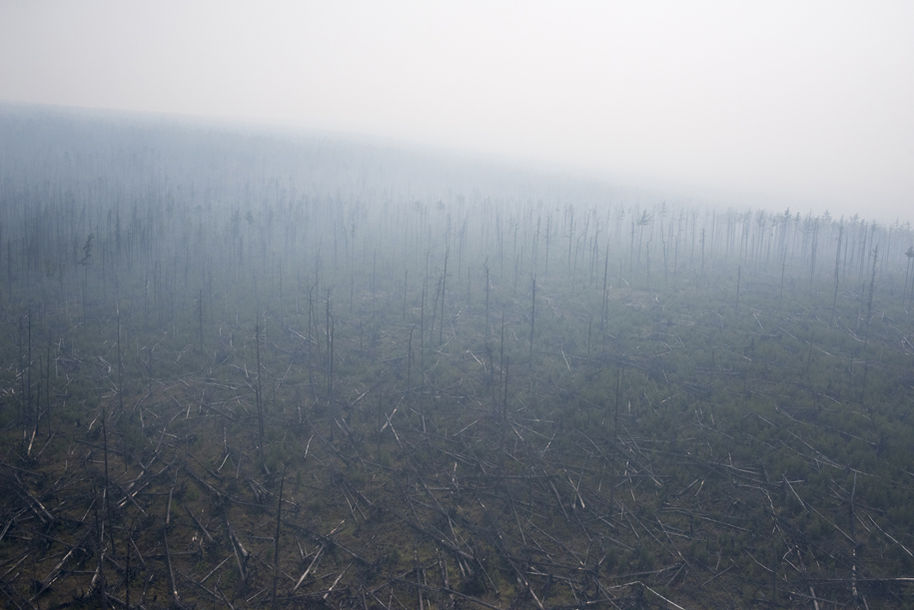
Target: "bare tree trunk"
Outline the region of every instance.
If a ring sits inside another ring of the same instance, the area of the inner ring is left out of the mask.
[[[123,377],[122,373],[123,367],[121,343],[121,320],[119,308],[119,302],[116,306],[117,342],[116,340],[117,360],[117,374],[118,378],[117,382],[118,392],[118,405],[119,413],[123,413]]]
[[[257,373],[256,379],[255,394],[256,404],[258,419],[258,455],[261,467],[264,467],[264,417],[262,399],[262,374],[261,351],[260,346],[261,338],[260,315],[258,312],[258,319],[255,328],[255,342]]]
[[[833,325],[836,318],[837,308],[837,303],[839,284],[839,275],[841,256],[841,251],[843,235],[843,225],[839,225],[839,231],[836,252],[834,276],[834,289],[832,311],[832,318],[831,322]]]
[[[531,317],[530,326],[529,348],[530,366],[532,367],[534,347],[535,318],[536,312],[536,279],[534,275],[532,279]]]
[[[441,300],[440,307],[439,334],[439,344],[443,344],[443,329],[445,318],[445,294],[449,253],[449,247],[446,246],[441,284],[440,299]]]
[[[407,360],[407,365],[406,384],[407,392],[410,392],[411,384],[411,374],[413,358],[412,344],[413,334],[415,328],[414,326],[409,329],[408,339]]]
[[[333,399],[334,365],[334,351],[335,347],[334,330],[335,326],[331,308],[330,291],[328,290],[326,305],[326,332],[327,354],[327,401],[328,405],[332,405]]]
[[[277,585],[279,573],[279,548],[280,544],[281,512],[285,474],[285,466],[283,466],[283,471],[280,481],[277,501],[274,537],[273,560],[273,567],[271,606],[277,609]]]
[[[874,296],[876,272],[878,257],[878,244],[873,251],[873,258],[871,280],[869,289],[864,340],[862,348],[864,359],[864,371],[860,391],[860,398],[861,404],[865,405],[867,378],[868,380],[869,360],[867,353],[872,319],[872,311]]]
[[[740,297],[741,279],[741,264],[738,268],[738,272],[736,289],[736,293],[735,310],[737,314],[739,311]]]

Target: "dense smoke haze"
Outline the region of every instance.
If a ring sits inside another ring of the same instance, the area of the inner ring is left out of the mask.
[[[906,2],[767,2],[748,5],[704,0],[699,2],[450,3],[436,2],[161,2],[149,4],[108,2],[50,3],[3,2],[0,15],[0,101],[161,113],[350,134],[470,154],[657,191],[658,196],[780,211],[787,209],[907,223],[914,184],[914,40],[910,36],[914,6]]]
[[[893,2],[298,2],[0,2],[0,606],[14,608],[668,608],[911,608],[914,597],[914,236],[913,3]]]

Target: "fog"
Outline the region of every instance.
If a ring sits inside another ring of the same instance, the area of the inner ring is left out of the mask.
[[[914,189],[914,41],[910,36],[914,5],[906,2],[772,2],[747,4],[719,2],[557,3],[319,2],[160,2],[146,4],[90,1],[77,3],[3,2],[0,11],[0,101],[161,113],[368,136],[381,140],[466,153],[653,190],[664,195],[736,206],[861,216],[886,222],[911,221],[910,196]]]

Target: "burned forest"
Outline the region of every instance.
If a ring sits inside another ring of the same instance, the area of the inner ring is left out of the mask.
[[[0,485],[0,604],[8,608],[155,607],[499,608],[910,607],[914,594],[914,316],[914,233],[908,224],[885,225],[865,218],[812,215],[785,204],[780,212],[661,199],[641,192],[319,134],[299,135],[157,119],[18,108],[0,113]]]

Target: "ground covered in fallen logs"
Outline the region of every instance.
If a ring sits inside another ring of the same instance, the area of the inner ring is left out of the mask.
[[[914,377],[907,232],[836,219],[681,212],[658,208],[537,205],[509,199],[495,206],[482,195],[421,202],[376,194],[303,195],[258,173],[246,191],[225,168],[191,182],[175,168],[127,170],[57,178],[61,189],[8,177],[3,196],[0,405],[0,599],[5,607],[658,608],[910,606],[914,591],[914,417],[910,408]],[[197,154],[225,163],[250,151],[230,138]]]

